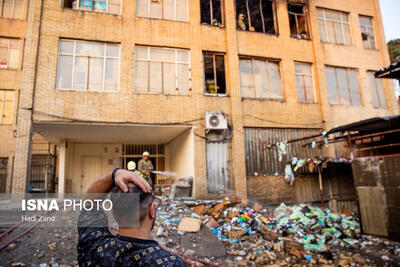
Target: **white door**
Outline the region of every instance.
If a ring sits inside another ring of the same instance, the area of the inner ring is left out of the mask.
[[[102,174],[102,157],[100,156],[82,156],[81,167],[81,193],[86,192],[86,191],[91,184],[98,178],[103,175]]]
[[[225,192],[227,186],[228,176],[228,147],[229,143],[225,142],[226,143],[218,142],[211,142],[206,144],[207,170],[207,185],[209,193],[221,193]]]

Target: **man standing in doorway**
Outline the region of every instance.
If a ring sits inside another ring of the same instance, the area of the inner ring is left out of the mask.
[[[151,173],[154,169],[152,163],[149,158],[149,152],[145,151],[143,154],[143,159],[140,160],[138,164],[138,170],[150,185],[153,189],[153,183],[151,179]]]

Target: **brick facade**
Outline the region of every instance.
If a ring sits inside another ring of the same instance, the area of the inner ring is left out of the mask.
[[[0,157],[8,158],[8,168],[6,186],[6,192],[10,192],[14,159],[15,151],[15,141],[14,132],[17,128],[17,124],[16,120],[17,116],[17,105],[19,101],[21,79],[22,75],[22,66],[24,50],[24,45],[27,27],[27,19],[15,19],[0,17],[0,38],[16,38],[20,40],[20,47],[18,68],[14,69],[0,69],[0,90],[8,90],[14,92],[15,97],[13,106],[12,121],[10,124],[0,124]],[[25,18],[27,13],[26,10],[27,2],[25,2]]]
[[[24,191],[29,159],[31,122],[31,107],[33,102],[33,121],[52,121],[62,117],[71,119],[102,122],[170,123],[203,119],[206,111],[219,110],[227,114],[233,128],[232,147],[234,190],[244,197],[247,193],[244,158],[243,127],[327,128],[371,117],[399,113],[391,81],[383,81],[388,102],[388,108],[373,108],[366,70],[377,70],[390,64],[381,21],[378,0],[310,0],[308,5],[311,34],[311,40],[302,40],[290,37],[290,31],[286,0],[276,0],[277,23],[280,34],[274,35],[236,30],[236,16],[234,0],[224,1],[225,28],[200,24],[200,3],[196,0],[189,0],[189,22],[181,22],[135,17],[135,1],[122,1],[122,15],[116,15],[72,10],[61,7],[61,0],[30,1],[24,68],[22,79],[15,157],[13,191],[17,192]],[[120,86],[119,93],[65,91],[55,90],[59,38],[67,38],[121,43]],[[191,90],[189,95],[181,96],[152,95],[134,93],[134,48],[136,44],[190,49]],[[284,101],[242,99],[240,91],[239,60],[238,55],[243,55],[279,59],[282,78]],[[329,105],[325,76],[325,65],[357,68],[363,106],[358,106]],[[316,6],[349,12],[353,44],[349,46],[321,43],[319,35],[316,14]],[[228,97],[204,96],[202,51],[216,51],[225,53],[226,78]],[[312,62],[317,98],[317,104],[298,103],[293,61]],[[359,13],[373,18],[377,49],[363,49],[358,17]],[[206,177],[205,141],[195,135],[194,144],[195,177]],[[196,188],[196,198],[207,195],[206,183],[199,183]],[[195,123],[195,134],[204,135],[204,119]],[[38,35],[40,39],[39,45],[37,67],[35,67]],[[43,12],[40,26],[40,2],[43,2]]]

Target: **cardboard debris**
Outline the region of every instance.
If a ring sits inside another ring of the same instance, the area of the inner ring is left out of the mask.
[[[352,216],[350,211],[345,207],[343,207],[342,212],[342,214],[347,215],[345,216],[351,217]]]
[[[228,233],[229,239],[240,239],[245,233],[246,235],[246,231],[242,229],[233,229]]]
[[[239,217],[240,215],[238,210],[236,209],[229,209],[227,213],[227,217],[230,218]]]
[[[280,239],[283,243],[284,249],[289,252],[294,251],[302,251],[304,249],[304,245],[301,243],[293,241],[289,238],[281,237]]]
[[[198,205],[193,208],[193,212],[200,216],[207,212],[207,207],[204,205]]]
[[[205,221],[205,224],[208,228],[215,227],[213,228],[217,228],[221,225],[212,217],[208,217]]]
[[[218,215],[217,214],[224,211],[226,203],[223,202],[218,204],[212,209],[212,214],[214,215]]]
[[[253,210],[256,212],[261,212],[263,207],[262,206],[259,202],[255,202],[252,206]]]
[[[276,240],[280,237],[280,234],[272,232],[273,231],[264,230],[263,227],[260,231],[263,235],[264,239],[269,240],[275,241]]]
[[[230,195],[229,197],[230,203],[232,203],[236,204],[241,203],[242,199],[237,196],[233,194],[234,195]]]
[[[198,232],[200,229],[202,222],[200,219],[189,217],[184,217],[179,223],[177,229],[178,231],[187,232]]]

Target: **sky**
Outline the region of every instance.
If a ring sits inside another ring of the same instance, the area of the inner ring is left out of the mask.
[[[400,0],[379,0],[381,9],[382,17],[385,33],[386,40],[387,42],[394,39],[400,39]]]

